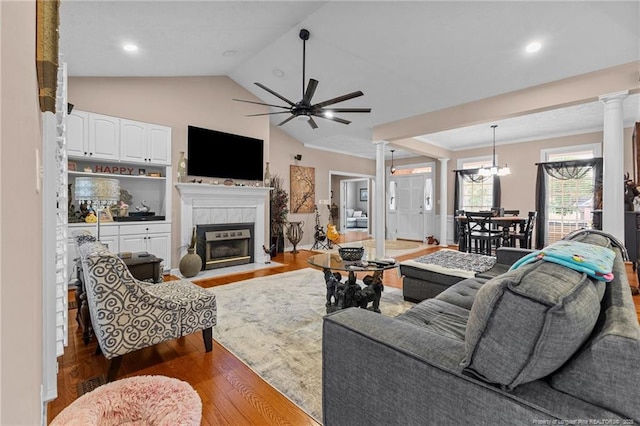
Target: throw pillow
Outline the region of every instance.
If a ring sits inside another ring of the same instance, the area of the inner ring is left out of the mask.
[[[358,218],[362,216],[362,211],[354,211],[353,216],[353,217]]]
[[[597,320],[606,283],[590,278],[585,274],[554,263],[539,260],[501,275],[485,283],[479,291],[472,306],[466,332],[466,357],[463,363],[464,371],[491,383],[496,383],[509,390],[519,385],[545,377],[562,366],[588,338]]]
[[[353,217],[354,213],[354,209],[346,209],[346,214],[348,218]]]

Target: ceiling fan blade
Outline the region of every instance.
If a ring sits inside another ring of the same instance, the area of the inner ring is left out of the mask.
[[[294,106],[295,104],[286,98],[272,90],[261,84],[261,83],[256,82],[253,84],[255,84],[259,87],[267,91],[273,95],[284,101],[289,104],[289,105]]]
[[[259,102],[245,100],[237,99],[232,99],[235,101],[243,102],[248,103],[266,106],[289,109],[291,107],[287,106],[282,106],[270,104]]]
[[[317,124],[316,123],[310,115],[309,118],[308,122],[312,129],[314,129],[318,128]]]
[[[312,106],[321,108],[325,106],[341,102],[358,97],[363,95],[363,92],[359,91],[356,91],[351,93],[334,98],[316,104]]]
[[[292,115],[291,116],[279,123],[278,126],[282,126],[283,125],[294,118],[296,116]]]
[[[319,117],[324,119],[338,122],[344,124],[349,124],[352,122],[338,117],[326,117],[325,115],[321,114],[314,114],[314,116]]]
[[[335,113],[369,113],[371,112],[371,108],[331,108],[330,109],[326,109],[322,110],[325,112],[329,111]]]
[[[290,111],[286,110],[288,111],[282,111],[266,113],[260,113],[256,114],[244,115],[247,117],[261,116],[268,115],[273,115],[277,114],[290,113]]]
[[[303,98],[302,102],[310,104],[312,98],[316,90],[318,83],[318,81],[314,79],[310,79],[305,92]]]

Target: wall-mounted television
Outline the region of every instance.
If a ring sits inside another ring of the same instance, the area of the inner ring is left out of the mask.
[[[192,126],[188,126],[187,145],[187,175],[194,176],[259,181],[263,181],[263,140],[244,136],[238,135]]]

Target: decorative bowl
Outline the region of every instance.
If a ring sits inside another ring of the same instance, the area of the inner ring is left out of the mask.
[[[338,251],[340,256],[343,261],[355,261],[359,260],[363,257],[364,251],[364,247],[342,247],[338,249]]]

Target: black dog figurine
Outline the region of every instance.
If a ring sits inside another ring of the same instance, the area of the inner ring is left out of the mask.
[[[359,286],[356,281],[355,274],[350,273],[347,279],[344,283],[340,283],[337,288],[337,305],[338,309],[342,309],[350,307],[354,307],[358,306],[357,302],[355,298],[356,293],[361,290],[360,284]]]
[[[380,273],[376,272],[373,276],[368,275],[363,278],[363,281],[366,287],[357,292],[355,297],[357,301],[357,306],[363,309],[367,308],[368,303],[372,302],[372,310],[375,312],[380,313],[379,305],[381,297],[381,294],[384,289]]]
[[[337,289],[340,283],[342,278],[341,274],[337,272],[333,273],[328,269],[324,269],[324,274],[326,285],[327,290],[326,295],[326,306],[328,307],[332,305],[332,300],[333,298],[333,303],[337,305]]]

